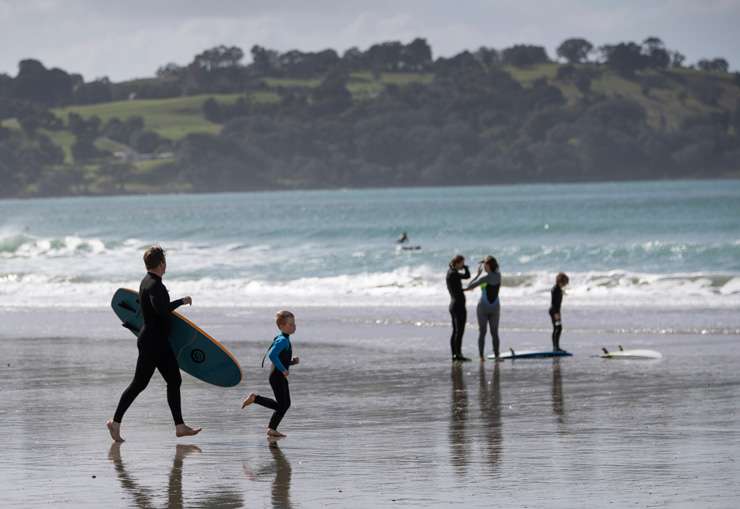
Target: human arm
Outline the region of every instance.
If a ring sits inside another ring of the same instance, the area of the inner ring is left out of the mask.
[[[464,265],[463,268],[463,273],[464,274],[460,275],[460,279],[468,279],[472,276],[470,274],[469,267],[466,265]]]
[[[486,278],[484,277],[480,277],[480,272],[463,291],[469,291],[474,289],[481,285],[482,283],[486,282]]]
[[[299,364],[300,360],[299,357],[294,357],[291,361],[291,365],[295,365]]]
[[[149,293],[149,298],[151,306],[158,315],[163,318],[183,304],[182,298],[171,302],[166,287],[161,284],[156,284],[151,289]]]
[[[284,337],[279,337],[273,344],[268,352],[268,356],[270,360],[278,371],[282,372],[283,374],[287,374],[288,370],[280,360],[280,353],[288,347],[288,339]]]

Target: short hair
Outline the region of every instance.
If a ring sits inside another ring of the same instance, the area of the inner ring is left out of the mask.
[[[569,278],[565,273],[561,272],[557,274],[556,279],[556,284],[560,285],[562,284],[566,284],[566,286],[569,282]]]
[[[289,311],[285,310],[281,310],[276,313],[276,324],[279,326],[284,325],[289,319],[293,319],[295,318],[293,313]]]
[[[143,258],[147,270],[156,269],[161,263],[166,262],[165,251],[161,246],[152,246],[145,251]]]

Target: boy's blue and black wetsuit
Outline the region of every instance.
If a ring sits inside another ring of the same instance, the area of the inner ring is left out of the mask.
[[[288,380],[283,372],[288,371],[293,359],[289,334],[281,333],[274,339],[273,343],[268,352],[267,356],[273,364],[273,369],[269,377],[269,382],[274,392],[275,400],[258,395],[255,397],[255,403],[264,407],[275,410],[269,422],[268,428],[276,431],[278,426],[289,408],[291,404]]]
[[[458,359],[462,357],[462,341],[467,317],[466,308],[466,299],[462,287],[462,280],[470,278],[469,267],[463,266],[464,273],[462,274],[451,266],[446,274],[446,283],[450,298],[449,310],[452,321],[452,333],[450,342],[452,355],[452,359]]]
[[[176,425],[183,424],[181,409],[180,387],[182,381],[178,363],[168,340],[171,328],[171,312],[183,304],[182,298],[170,303],[168,291],[159,276],[150,272],[142,280],[139,292],[139,300],[144,321],[144,325],[139,333],[137,343],[139,353],[134,378],[128,388],[122,393],[113,421],[120,423],[125,412],[135,399],[147,386],[155,370],[158,369],[167,383],[167,400]]]
[[[551,305],[549,309],[549,314],[553,325],[552,340],[553,350],[556,351],[560,350],[559,342],[562,330],[562,323],[560,318],[562,298],[563,298],[563,292],[559,285],[556,284],[551,290]],[[557,313],[558,318],[554,317]]]
[[[501,284],[501,274],[498,272],[491,272],[475,280],[469,285],[468,289],[472,289],[479,286],[481,287],[481,296],[477,306],[477,317],[479,328],[479,337],[478,342],[480,358],[484,358],[484,347],[486,330],[489,326],[492,338],[494,355],[498,358],[500,341],[498,332],[500,317],[500,312],[499,291]]]

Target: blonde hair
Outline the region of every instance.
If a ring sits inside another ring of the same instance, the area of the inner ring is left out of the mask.
[[[285,310],[281,310],[276,313],[276,323],[278,327],[285,324],[289,319],[293,319],[295,318],[293,313],[289,311]]]

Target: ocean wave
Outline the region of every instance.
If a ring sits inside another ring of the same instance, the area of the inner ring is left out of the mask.
[[[230,277],[168,278],[167,284],[173,296],[192,295],[199,305],[216,307],[309,306],[408,306],[447,305],[448,297],[442,274],[428,266],[401,267],[392,271],[343,274],[326,277],[304,277],[281,281],[259,278]],[[740,274],[689,273],[685,274],[657,274],[610,271],[598,272],[570,273],[571,283],[565,292],[568,306],[657,307],[740,307]],[[106,306],[117,287],[138,288],[138,281],[133,278],[117,279],[101,278],[93,274],[82,274],[63,276],[34,273],[0,272],[0,307],[46,306],[95,307]],[[554,276],[550,271],[504,274],[500,297],[503,305],[547,306]],[[468,300],[473,302],[479,297],[476,291]]]

